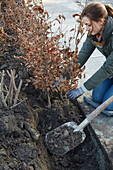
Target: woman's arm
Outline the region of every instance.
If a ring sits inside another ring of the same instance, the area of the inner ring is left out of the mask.
[[[102,67],[94,74],[93,75],[92,77],[87,80],[84,84],[84,85],[87,90],[91,90],[95,88],[102,82],[107,78],[109,78],[113,77],[113,51],[112,51],[105,62],[104,63]]]
[[[84,42],[82,47],[79,53],[78,54],[79,58],[80,57],[76,63],[80,63],[82,68],[83,64],[84,65],[95,49],[95,46],[93,45],[89,39],[90,38],[86,38],[86,41]]]

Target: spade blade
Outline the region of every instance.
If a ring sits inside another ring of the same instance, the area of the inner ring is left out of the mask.
[[[83,142],[86,136],[84,132],[82,130],[78,131],[76,131],[77,125],[75,122],[69,122],[67,123],[66,123],[47,133],[45,137],[45,139],[47,147],[50,151],[52,153],[59,156],[62,156],[69,151],[73,149],[81,143]]]

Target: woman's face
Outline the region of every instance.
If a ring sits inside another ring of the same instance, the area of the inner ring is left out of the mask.
[[[104,21],[105,20],[101,19],[97,22],[98,21],[91,21],[88,17],[84,16],[82,19],[83,25],[84,23],[86,27],[86,31],[88,31],[92,34],[90,35],[95,35],[99,33],[101,34],[103,29],[102,30],[104,23],[103,25]]]

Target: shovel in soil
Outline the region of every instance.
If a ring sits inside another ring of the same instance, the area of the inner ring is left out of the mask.
[[[59,156],[63,156],[66,153],[73,149],[81,143],[83,142],[86,136],[84,132],[83,133],[83,128],[84,128],[100,113],[109,105],[113,102],[113,96],[111,96],[111,97],[94,110],[91,114],[86,117],[83,122],[78,125],[74,122],[68,122],[47,133],[45,137],[45,140],[47,147],[50,151],[52,153]]]

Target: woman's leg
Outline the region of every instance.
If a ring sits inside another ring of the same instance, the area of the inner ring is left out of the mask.
[[[103,101],[104,96],[108,90],[113,84],[113,78],[111,79],[107,79],[105,80],[93,90],[92,95],[92,100],[99,103],[102,103]]]
[[[102,102],[104,102],[105,101],[113,95],[113,85],[112,85],[107,92],[106,92]],[[113,111],[113,101],[106,109],[106,110]]]

